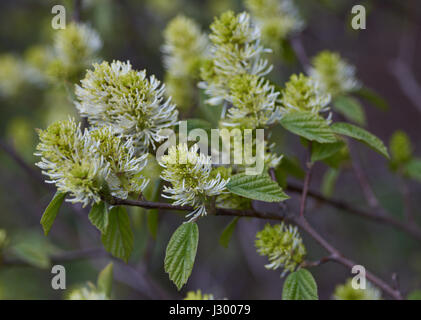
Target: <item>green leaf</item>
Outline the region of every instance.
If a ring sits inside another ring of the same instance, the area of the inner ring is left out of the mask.
[[[276,202],[283,201],[289,198],[282,190],[280,186],[270,178],[268,174],[254,175],[246,175],[245,173],[241,173],[232,176],[227,186],[228,190],[233,193],[250,199],[268,202]]]
[[[57,192],[45,210],[42,217],[40,222],[43,228],[45,236],[46,234],[47,236],[55,220],[61,206],[64,200],[66,195],[65,193]]]
[[[198,225],[194,222],[181,224],[173,234],[167,246],[164,264],[165,266],[165,270],[169,275],[169,277],[177,287],[179,291],[187,281],[191,274],[193,267],[197,250],[199,235]]]
[[[369,102],[373,105],[384,111],[389,109],[389,106],[386,100],[378,94],[371,89],[365,87],[353,92],[356,94]]]
[[[329,126],[326,120],[320,116],[314,113],[306,112],[293,112],[284,115],[280,122],[283,127],[287,130],[293,133],[312,141],[316,141],[322,143],[332,143],[336,141],[336,138]]]
[[[95,203],[92,207],[88,217],[92,224],[98,228],[101,232],[101,233],[105,233],[107,229],[109,221],[108,211],[107,206],[105,202],[102,201],[98,203]]]
[[[133,242],[134,240],[132,230],[131,230],[129,217],[124,207],[118,206],[112,208],[109,212],[109,221],[108,226],[106,232],[102,234],[101,240],[106,250],[114,256],[123,260],[127,262],[130,256],[133,249]]]
[[[220,237],[219,242],[223,247],[227,248],[238,221],[239,219],[239,217],[235,217],[225,228],[222,233]]]
[[[412,147],[411,142],[407,134],[403,131],[397,130],[393,134],[390,140],[390,152],[393,164],[397,166],[407,163],[411,159],[412,155]]]
[[[98,275],[97,284],[98,289],[102,292],[104,292],[107,297],[110,298],[111,294],[113,275],[113,263],[109,263]]]
[[[13,254],[29,264],[35,267],[43,269],[47,269],[50,265],[50,260],[48,254],[40,249],[39,247],[32,244],[28,242],[20,243],[13,246],[12,249]]]
[[[311,161],[314,162],[323,160],[330,157],[341,150],[345,145],[344,141],[338,140],[337,142],[331,143],[322,144],[315,142],[312,144],[312,148]]]
[[[40,233],[25,229],[21,229],[15,234],[13,236],[10,247],[10,253],[15,256],[29,264],[37,268],[46,269],[50,266],[51,262],[49,257],[53,254],[56,254],[60,252],[60,250],[49,242],[48,239],[41,235]]]
[[[300,269],[292,273],[287,277],[284,283],[282,295],[282,300],[318,300],[317,285],[312,275],[308,270],[304,269]]]
[[[416,158],[409,161],[410,162],[406,165],[405,169],[407,176],[420,182],[421,182],[421,159]]]
[[[386,147],[382,141],[379,138],[365,130],[354,125],[342,122],[334,123],[331,127],[334,132],[338,134],[348,136],[365,143],[376,151],[383,155],[387,158],[390,158]]]
[[[359,102],[359,101],[354,98],[347,96],[339,96],[334,99],[333,104],[334,109],[340,113],[349,120],[362,126],[366,125],[366,119],[363,107]]]
[[[335,186],[336,181],[339,175],[339,170],[337,169],[329,168],[325,173],[322,180],[322,187],[321,185],[322,194],[327,197],[331,197],[333,194]]]

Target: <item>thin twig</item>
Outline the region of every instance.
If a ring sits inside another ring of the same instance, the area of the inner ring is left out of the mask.
[[[238,210],[217,208],[215,215],[218,216],[228,216],[251,217],[261,219],[284,221],[295,224],[310,235],[318,243],[329,252],[332,257],[332,261],[335,261],[351,269],[356,263],[342,256],[337,249],[328,242],[310,226],[303,216],[298,217],[294,216],[284,210],[276,213],[265,212],[261,212],[253,210]],[[111,203],[119,205],[125,205],[138,206],[151,209],[152,208],[175,210],[191,211],[193,207],[183,206],[175,206],[165,203],[157,203],[146,201],[126,200],[117,198],[113,198]],[[395,299],[401,299],[400,293],[391,287],[381,279],[368,272],[366,272],[367,278]]]
[[[308,190],[308,196],[342,211],[360,216],[361,217],[387,225],[391,226],[402,231],[420,241],[421,241],[421,229],[417,225],[405,223],[396,219],[389,215],[386,216],[379,212],[360,209],[343,201],[334,199],[328,198],[324,196],[320,193],[313,190]],[[300,186],[292,182],[289,182],[286,190],[291,192],[302,193],[303,187]]]
[[[300,217],[295,219],[294,218],[294,223],[300,228],[306,232],[324,248],[330,253],[329,261],[333,261],[343,265],[350,269],[352,269],[357,263],[345,257],[334,247],[328,242],[314,229],[310,225],[304,217]],[[366,278],[393,298],[397,300],[401,300],[402,298],[400,291],[393,288],[388,284],[384,281],[370,272],[366,271]]]
[[[296,35],[290,39],[290,42],[293,49],[305,72],[308,72],[310,68],[310,64],[309,59],[304,48],[300,35]]]

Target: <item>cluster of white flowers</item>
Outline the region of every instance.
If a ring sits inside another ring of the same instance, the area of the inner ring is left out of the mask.
[[[129,192],[140,193],[145,187],[147,182],[139,173],[146,164],[145,156],[136,158],[131,141],[124,142],[113,134],[108,128],[96,129],[90,131],[86,129],[82,134],[79,123],[75,122],[73,118],[68,120],[55,122],[45,130],[39,130],[40,142],[37,147],[36,155],[42,158],[37,164],[50,179],[46,182],[55,184],[59,192],[66,193],[71,197],[66,200],[73,203],[80,202],[85,206],[93,202],[99,202],[105,197],[112,196],[127,198]]]
[[[167,95],[172,97],[179,108],[186,108],[191,106],[195,103],[196,89],[196,84],[199,78],[200,66],[207,54],[209,43],[206,35],[202,33],[198,24],[190,18],[180,15],[171,20],[164,32],[164,44],[162,48],[164,66],[166,70],[165,81],[167,88]]]
[[[94,64],[94,71],[88,70],[86,76],[81,82],[81,86],[76,85],[76,95],[78,99],[76,105],[81,115],[87,117],[90,124],[95,127],[110,126],[119,137],[130,138],[138,149],[146,151],[150,145],[155,149],[155,144],[167,137],[160,130],[176,125],[178,117],[178,112],[174,104],[171,104],[170,99],[164,100],[165,87],[153,75],[148,79],[145,71],[139,71],[133,70],[131,64],[118,61],[114,61],[110,64],[106,61],[101,64]]]
[[[321,89],[325,92],[330,94],[334,97],[338,95],[350,92],[360,88],[361,84],[356,77],[356,70],[354,66],[349,64],[344,60],[340,56],[338,53],[327,51],[323,51],[312,59],[312,66],[309,73],[320,85]]]
[[[68,295],[67,298],[69,300],[109,300],[109,299],[104,292],[102,292],[95,287],[96,286],[89,282],[88,281],[87,285],[80,288],[73,289]]]
[[[322,89],[319,82],[311,77],[307,77],[302,74],[297,75],[293,74],[285,85],[285,89],[283,90],[281,99],[283,106],[283,112],[290,113],[288,112],[306,111],[318,114],[321,112],[325,112],[330,110],[329,106],[328,106],[331,100],[331,95],[323,90]]]
[[[304,26],[304,22],[292,0],[246,0],[245,4],[252,15],[254,20],[261,30],[262,36],[262,40],[271,47],[276,50],[280,47],[281,40],[293,33],[300,31]]]
[[[223,192],[229,179],[223,179],[218,171],[213,171],[211,163],[211,157],[203,154],[198,154],[198,148],[197,144],[193,145],[190,150],[186,144],[179,144],[181,145],[171,147],[168,152],[168,155],[162,156],[160,163],[165,169],[162,171],[161,178],[171,183],[172,187],[164,186],[164,197],[175,200],[174,205],[189,205],[193,206],[195,210],[188,215],[193,220],[203,215],[207,215],[206,206],[207,198],[219,195]]]
[[[260,33],[258,28],[251,23],[250,16],[245,12],[236,15],[231,11],[227,11],[214,21],[210,28],[212,32],[209,37],[212,43],[211,50],[211,58],[202,66],[201,75],[204,81],[200,83],[200,87],[205,89],[205,92],[211,97],[206,101],[212,105],[218,105],[225,101],[229,95],[228,82],[234,76],[245,74],[255,75],[259,77],[263,76],[271,71],[272,66],[268,64],[267,60],[261,58],[261,54],[270,50],[264,48],[260,43]]]
[[[209,45],[207,37],[204,33],[202,33],[199,26],[192,20],[184,16],[178,16],[172,20],[164,31],[164,38],[165,42],[162,48],[164,66],[168,72],[175,77],[183,77],[197,73],[200,66],[200,61],[205,54]]]
[[[256,235],[255,245],[259,254],[268,257],[270,263],[265,266],[266,268],[275,270],[279,268],[283,269],[281,276],[284,276],[288,271],[293,272],[299,265],[303,261],[306,254],[306,250],[301,237],[296,226],[287,225],[283,223],[274,225],[267,224],[263,230],[259,231]]]
[[[55,79],[64,79],[72,81],[77,81],[85,69],[89,67],[97,58],[97,53],[102,46],[102,42],[97,32],[89,26],[85,24],[77,23],[71,22],[73,23],[68,24],[65,29],[56,32],[53,46],[51,50],[51,62],[49,63],[47,73]]]

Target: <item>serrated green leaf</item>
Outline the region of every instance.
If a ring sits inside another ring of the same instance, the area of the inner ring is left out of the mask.
[[[405,169],[407,176],[411,178],[421,182],[421,159],[416,158],[409,161],[405,168]]]
[[[312,144],[312,148],[311,161],[314,162],[323,160],[330,157],[341,150],[345,145],[344,141],[338,140],[337,142],[331,143],[322,144],[315,142]]]
[[[167,246],[164,264],[165,266],[165,270],[169,275],[169,277],[177,287],[179,291],[187,281],[191,274],[193,268],[198,245],[199,235],[198,225],[194,222],[181,224],[173,234]]]
[[[327,197],[331,197],[334,191],[336,181],[339,175],[339,170],[337,169],[329,168],[325,173],[322,180],[322,187],[321,185],[322,194]]]
[[[110,298],[111,294],[113,275],[113,263],[109,263],[98,275],[97,284],[98,289],[102,292],[104,292],[107,297]]]
[[[133,243],[134,239],[132,231],[130,226],[130,222],[129,217],[124,207],[118,206],[112,208],[109,212],[109,221],[108,226],[106,232],[102,234],[101,240],[106,250],[114,256],[123,260],[127,262],[130,256],[133,249]]]
[[[300,269],[292,273],[287,277],[284,283],[282,295],[282,300],[318,300],[317,285],[312,275],[308,270],[304,269]]]
[[[43,228],[45,236],[46,234],[47,236],[55,220],[61,206],[64,200],[66,195],[65,193],[57,192],[45,210],[42,217],[40,222]]]
[[[384,111],[389,109],[389,106],[386,100],[378,94],[371,89],[365,87],[353,92],[362,98],[366,100],[376,107]]]
[[[232,219],[232,220],[225,228],[222,233],[220,237],[219,242],[223,247],[227,248],[238,221],[240,217],[236,217]]]
[[[383,155],[387,158],[390,158],[386,147],[382,141],[377,137],[364,129],[351,124],[342,122],[334,123],[331,127],[334,132],[338,134],[348,136],[365,143],[376,151]]]
[[[92,207],[88,216],[88,217],[92,224],[98,228],[101,232],[102,233],[106,232],[108,226],[109,220],[108,211],[107,206],[105,202],[102,201],[98,203],[95,203]]]
[[[293,133],[312,141],[316,141],[322,143],[332,143],[336,141],[336,138],[329,126],[326,120],[320,116],[314,113],[308,112],[293,112],[284,115],[280,122],[283,127],[287,130]]]
[[[362,126],[366,125],[366,119],[364,110],[362,106],[359,101],[354,98],[347,96],[337,96],[333,102],[333,106],[335,110],[342,114],[345,118],[353,122]]]
[[[227,186],[228,190],[233,193],[250,199],[268,202],[276,202],[283,201],[289,198],[282,190],[280,186],[270,178],[268,174],[254,175],[246,175],[245,173],[241,173],[232,176]]]

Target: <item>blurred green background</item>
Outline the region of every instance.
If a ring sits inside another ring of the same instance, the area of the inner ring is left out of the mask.
[[[0,263],[0,299],[63,299],[71,288],[87,281],[94,282],[98,273],[111,259],[95,252],[101,245],[98,232],[89,223],[86,210],[65,204],[49,236],[43,236],[39,220],[54,192],[40,184],[39,176],[31,176],[1,149],[0,154],[0,229],[6,230],[12,250],[5,251],[5,256],[22,257],[33,266],[24,266],[14,263]],[[362,1],[329,0],[295,1],[307,25],[301,37],[309,57],[324,49],[337,51],[358,67],[357,75],[366,86],[374,89],[387,100],[390,107],[386,112],[365,104],[369,130],[386,142],[397,128],[403,130],[411,137],[417,156],[421,155],[421,111],[407,97],[398,84],[390,66],[398,54],[402,34],[413,34],[414,57],[420,56],[421,50],[416,32],[421,22],[421,3],[417,1],[410,11],[405,0]],[[201,234],[195,266],[187,286],[179,293],[164,272],[163,263],[165,246],[182,217],[170,214],[160,215],[156,240],[148,232],[146,213],[134,208],[131,214],[135,231],[135,251],[128,265],[115,261],[113,298],[121,299],[182,298],[188,290],[202,289],[218,298],[239,299],[280,299],[283,280],[277,272],[264,269],[266,259],[257,255],[254,246],[255,233],[265,225],[262,221],[240,220],[228,250],[218,244],[219,237],[229,218],[209,217],[198,222]],[[37,159],[33,154],[37,141],[35,128],[44,128],[55,120],[77,115],[72,102],[72,84],[58,81],[54,84],[37,81],[27,75],[23,63],[34,62],[42,69],[42,56],[37,56],[37,48],[52,44],[55,31],[51,27],[52,5],[63,4],[67,11],[67,21],[71,21],[79,1],[60,1],[2,0],[0,4],[0,87],[4,91],[0,96],[0,138],[2,143],[12,147],[32,169]],[[105,60],[130,60],[135,69],[143,69],[163,80],[162,49],[164,29],[169,20],[181,13],[194,19],[207,31],[213,17],[229,9],[238,12],[245,9],[241,0],[142,0],[82,0],[80,4],[79,19],[96,29],[104,42],[99,56]],[[346,254],[391,282],[392,273],[397,272],[403,293],[421,288],[421,247],[419,242],[394,229],[342,213],[314,201],[309,202],[308,218],[318,230]],[[402,218],[403,202],[395,176],[389,172],[386,161],[364,146],[359,146],[358,153],[375,191],[384,206],[398,218]],[[336,285],[345,281],[349,274],[341,265],[326,264],[312,270],[319,286],[320,299],[329,299]],[[82,249],[93,250],[82,259],[63,262],[67,272],[67,291],[52,290],[50,255],[57,256]],[[333,197],[344,199],[358,206],[365,206],[363,195],[352,174],[345,170],[341,172]],[[304,149],[297,138],[275,129],[273,137],[282,153],[296,156],[304,164]],[[274,55],[271,59],[275,69],[269,77],[281,86],[291,73],[301,71],[299,63]],[[366,30],[354,31],[349,26],[352,4],[365,4],[368,13]],[[421,186],[415,182],[409,182],[412,205],[420,223]],[[324,255],[323,250],[304,235],[310,258],[316,260]],[[327,166],[321,164],[316,167],[312,188],[318,189]],[[417,58],[411,64],[412,74],[421,81],[421,61]],[[299,206],[296,196],[289,202],[293,210]]]

